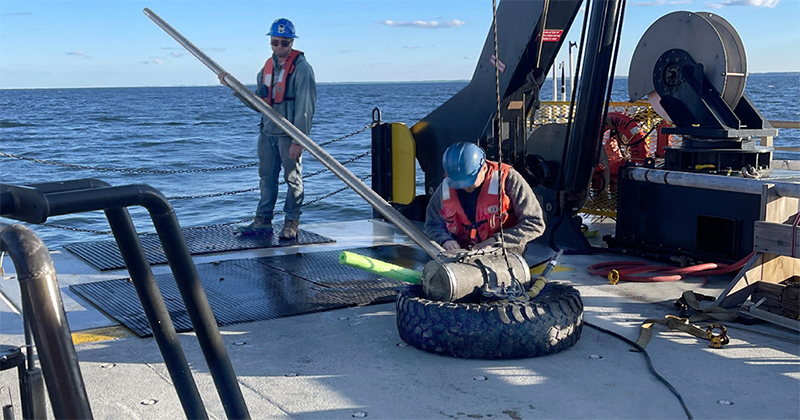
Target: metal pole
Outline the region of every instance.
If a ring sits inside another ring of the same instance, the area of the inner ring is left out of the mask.
[[[761,195],[765,180],[692,173],[688,172],[640,168],[630,168],[623,171],[623,176],[633,180],[652,183],[697,188]],[[782,197],[789,197],[800,198],[800,184],[784,182],[777,180],[767,180],[767,182],[774,185],[773,190],[776,194]]]
[[[558,101],[557,84],[556,66],[554,62],[554,64],[552,67],[553,88],[553,101]]]
[[[572,48],[577,47],[577,43],[573,41],[569,41],[569,78],[570,82],[569,87],[570,85],[569,92],[571,96],[574,92],[575,84],[575,77],[573,69],[573,61]]]
[[[218,76],[224,75],[223,80],[240,96],[279,127],[290,137],[302,145],[315,158],[370,204],[377,211],[401,230],[425,252],[434,259],[444,250],[441,246],[430,240],[427,236],[382,198],[314,142],[309,137],[271,107],[265,103],[235,78],[229,74],[150,9],[146,8],[142,11],[147,16],[210,69]]]
[[[563,60],[559,65],[559,66],[561,70],[561,100],[565,102],[566,100],[567,102],[566,91],[565,69],[565,67]]]

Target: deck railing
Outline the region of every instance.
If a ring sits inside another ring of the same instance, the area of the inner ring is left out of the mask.
[[[51,216],[103,210],[107,218],[160,350],[177,392],[187,418],[208,418],[184,353],[127,208],[138,205],[146,208],[150,214],[207,363],[228,418],[249,418],[249,414],[218,327],[171,204],[158,190],[146,185],[132,185],[112,187],[103,181],[92,179],[70,181],[18,186],[0,184],[0,216],[32,223],[43,223]],[[48,343],[37,337],[37,349],[41,352],[61,352],[69,349],[52,350]],[[46,382],[53,403],[55,397],[51,385],[58,378],[48,379],[47,367],[43,362]],[[60,418],[91,418],[91,411],[74,415],[56,416]],[[63,328],[69,340],[68,328],[62,312]],[[68,345],[75,353],[70,340]]]

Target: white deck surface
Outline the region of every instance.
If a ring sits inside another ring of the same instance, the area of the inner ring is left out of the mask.
[[[578,344],[560,353],[539,358],[511,360],[465,360],[427,353],[404,344],[396,331],[394,304],[381,304],[224,327],[222,333],[252,418],[367,419],[502,419],[565,418],[678,419],[687,417],[674,395],[649,372],[643,354],[628,351],[629,344],[585,325]],[[647,348],[656,370],[681,393],[694,418],[732,419],[749,418],[800,418],[800,338],[796,332],[767,324],[748,326],[728,323],[729,344],[722,349],[709,349],[707,341],[659,328]],[[95,419],[172,419],[185,417],[154,339],[128,338],[76,345]],[[686,289],[717,297],[730,278],[692,279],[671,283],[622,283],[616,286],[586,272],[586,266],[599,261],[633,259],[610,255],[590,256],[564,256],[560,264],[573,270],[553,273],[550,280],[570,282],[580,290],[585,307],[584,320],[636,340],[642,320],[676,313],[672,304]],[[270,249],[197,257],[197,263],[240,258],[410,242],[398,229],[381,222],[358,221],[300,226],[304,229],[336,239],[336,244]],[[69,284],[127,277],[126,271],[98,273],[68,252],[56,251],[53,256],[72,331],[116,324],[67,290]],[[20,299],[12,262],[6,256],[0,288],[0,344],[23,345],[21,316],[15,311]],[[194,334],[181,334],[181,342],[211,418],[226,418]],[[0,386],[9,386],[21,419],[15,370],[0,372]],[[531,265],[554,254],[547,246],[531,245],[526,258]],[[167,266],[154,267],[155,274],[167,271]],[[0,400],[5,405],[9,395],[3,390]]]

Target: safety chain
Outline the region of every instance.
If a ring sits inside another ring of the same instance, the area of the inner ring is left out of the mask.
[[[203,226],[199,226],[184,228],[182,230],[192,230],[234,225],[244,223],[252,220],[252,217],[235,221]],[[344,191],[350,187],[346,186],[310,201],[304,203],[301,207],[306,207],[314,204]],[[359,178],[364,181],[372,177],[372,174]],[[276,216],[284,213],[283,209],[274,212],[275,217]],[[113,232],[91,231],[86,230],[87,232],[100,233],[111,233]],[[153,233],[145,233],[145,235],[151,234]]]
[[[34,158],[29,158],[0,151],[0,156],[38,163],[80,169],[85,169],[109,172],[140,173],[172,174],[183,173],[210,172],[251,167],[259,165],[259,163],[213,168],[185,170],[148,170],[105,168],[65,163]],[[257,191],[260,188],[256,187],[248,189],[203,195],[167,197],[170,201],[218,197]],[[41,223],[42,226],[78,232],[101,234],[113,234],[111,230],[101,230],[85,229],[46,223]],[[320,144],[320,147],[326,146],[361,133],[375,126],[375,121],[358,130],[353,132]],[[310,205],[343,191],[348,187],[345,187],[304,204],[304,206]],[[231,225],[246,222],[251,218],[208,226],[195,227],[190,229]],[[340,163],[346,165],[371,154],[371,150]],[[303,179],[309,178],[327,171],[329,169],[324,169],[304,176]],[[285,180],[278,184],[283,186]],[[362,179],[368,179],[371,175]],[[280,211],[275,214],[284,213]]]
[[[97,167],[59,162],[34,158],[25,157],[4,152],[0,152],[0,156],[38,163],[46,164],[77,169],[85,169],[106,172],[137,173],[169,174],[188,173],[210,172],[244,168],[257,166],[257,163],[214,168],[177,170],[153,170]]]
[[[323,147],[355,135],[362,133],[368,129],[373,127],[378,123],[374,122],[373,122],[358,130],[327,142],[319,144],[320,147]]]
[[[71,231],[88,233],[101,234],[112,234],[113,232],[109,230],[106,231],[100,230],[85,229],[66,226],[47,223],[43,223],[39,225],[48,227]]]
[[[89,233],[102,234],[112,234],[112,231],[106,231],[86,229],[77,228],[65,226],[46,223],[40,224],[44,226],[66,230]],[[235,221],[203,226],[183,228],[183,230],[190,230],[233,225],[243,223],[252,220],[252,217]],[[307,207],[344,191],[350,187],[346,186],[310,201],[304,203],[302,207]],[[372,174],[359,178],[364,181],[372,177]],[[278,210],[273,214],[278,215],[285,213],[282,210]],[[154,233],[144,233],[141,235],[148,235]]]
[[[251,167],[258,166],[258,163],[246,164],[222,167],[197,169],[175,170],[156,170],[136,169],[96,167],[85,165],[72,164],[48,160],[26,157],[0,151],[0,157],[5,157],[38,163],[77,169],[92,170],[104,172],[139,173],[166,174],[195,173],[212,172],[246,168]],[[361,133],[375,125],[375,123],[372,123],[359,130],[321,144],[318,146],[322,147]]]
[[[174,201],[192,199],[196,199],[216,197],[231,195],[256,191],[260,188],[257,187],[247,189],[203,195],[166,197],[168,199]],[[371,151],[366,152],[342,162],[340,162],[343,166],[370,155]],[[327,167],[318,171],[303,176],[304,180],[328,171]],[[278,185],[284,185],[286,181],[281,181]]]

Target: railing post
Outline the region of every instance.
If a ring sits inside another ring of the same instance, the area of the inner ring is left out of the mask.
[[[14,264],[20,285],[24,318],[29,326],[33,335],[46,383],[49,396],[55,417],[61,419],[85,419],[93,417],[91,411],[62,300],[60,294],[53,292],[58,290],[56,274],[50,254],[42,241],[31,229],[18,224],[12,225],[0,224],[0,250],[8,252]]]

